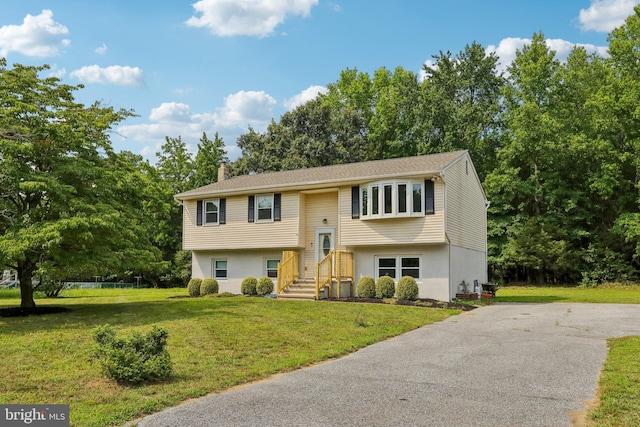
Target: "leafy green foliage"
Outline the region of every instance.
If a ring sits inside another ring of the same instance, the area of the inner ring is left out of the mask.
[[[153,185],[144,171],[140,171],[132,154],[113,152],[108,136],[114,125],[133,115],[131,111],[105,107],[97,103],[87,107],[74,101],[74,93],[83,87],[61,84],[58,78],[40,78],[39,74],[47,71],[48,66],[25,66],[17,64],[9,70],[4,59],[0,59],[0,213],[0,264],[16,269],[20,277],[21,307],[34,307],[32,280],[33,275],[62,280],[79,275],[89,275],[114,269],[137,270],[157,265],[160,254],[150,240],[147,231],[151,218],[147,209],[148,191]]]
[[[270,294],[272,293],[274,289],[274,285],[272,279],[268,277],[264,276],[259,279],[258,280],[256,286],[256,291],[257,295],[265,295]]]
[[[200,296],[201,292],[201,287],[203,280],[199,278],[191,278],[187,286],[188,294],[193,297],[195,297]]]
[[[103,373],[119,382],[130,384],[138,384],[142,382],[163,380],[172,374],[172,365],[170,356],[166,348],[168,333],[166,329],[154,326],[148,334],[144,335],[137,331],[133,331],[129,337],[118,337],[113,327],[109,325],[104,325],[93,330],[92,336],[96,344],[93,355],[100,363]]]
[[[257,295],[257,280],[255,277],[249,276],[245,278],[244,278],[241,284],[241,293],[244,295]]]
[[[419,294],[419,289],[415,279],[410,276],[404,276],[399,279],[396,291],[397,298],[401,300],[416,300]]]
[[[217,280],[213,278],[205,278],[201,283],[200,288],[200,292],[198,293],[202,296],[212,294],[217,294],[219,290],[219,285]]]
[[[72,285],[60,280],[56,280],[42,279],[38,285],[34,287],[34,291],[43,292],[47,298],[57,298],[63,290],[70,289]]]
[[[376,298],[376,283],[373,277],[369,276],[364,276],[359,279],[356,289],[358,296],[362,298]]]
[[[375,286],[376,298],[392,298],[395,293],[395,283],[393,279],[388,276],[381,276],[376,282]]]
[[[210,184],[217,181],[218,168],[221,162],[227,162],[227,158],[223,140],[219,136],[217,131],[213,141],[207,138],[207,134],[203,132],[203,134],[198,145],[198,150],[196,155],[194,164],[195,170],[193,178],[193,186],[198,187]]]

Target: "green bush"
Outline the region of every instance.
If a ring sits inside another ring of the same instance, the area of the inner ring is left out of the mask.
[[[192,278],[189,282],[187,286],[188,292],[190,296],[195,297],[200,296],[200,289],[202,281],[202,279],[198,278]]]
[[[219,297],[225,297],[223,298],[229,297],[233,297],[237,296],[236,294],[229,292],[225,292],[215,295]]]
[[[241,288],[241,293],[244,295],[256,295],[257,293],[256,286],[257,288],[257,280],[255,277],[249,276],[242,281]]]
[[[398,299],[403,300],[411,300],[413,301],[417,299],[419,293],[419,289],[415,279],[410,276],[403,276],[398,282],[396,293]]]
[[[219,289],[219,285],[216,279],[210,278],[205,278],[202,282],[200,288],[200,295],[204,296],[205,295],[218,293]]]
[[[365,298],[375,298],[376,294],[376,287],[375,280],[370,276],[362,276],[358,282],[357,287],[357,293],[358,297]]]
[[[272,279],[268,278],[270,277],[263,276],[257,281],[256,290],[257,295],[264,295],[272,293],[274,289],[274,285]]]
[[[392,298],[395,293],[395,284],[393,278],[386,276],[381,276],[377,281],[375,286],[376,292],[376,298]]]
[[[166,378],[172,373],[172,365],[170,356],[166,348],[168,334],[167,330],[154,325],[151,331],[145,335],[137,331],[132,332],[128,337],[117,337],[115,331],[109,324],[93,329],[92,335],[95,343],[93,354],[100,362],[103,373],[121,383],[138,384],[144,381],[158,381]]]

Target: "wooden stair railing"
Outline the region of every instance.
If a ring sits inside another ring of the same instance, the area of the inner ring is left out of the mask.
[[[329,252],[316,266],[316,299],[319,299],[321,289],[328,285],[328,296],[333,295],[332,287],[334,278],[337,283],[337,297],[341,298],[341,280],[350,279],[351,285],[350,294],[353,295],[353,253],[339,250],[335,250]]]
[[[299,278],[299,253],[294,251],[284,251],[282,257],[282,262],[278,264],[277,293],[280,294],[288,286],[294,283],[297,278]]]

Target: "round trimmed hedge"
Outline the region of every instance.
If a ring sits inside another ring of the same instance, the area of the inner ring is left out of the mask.
[[[219,291],[219,285],[216,279],[212,278],[207,278],[202,281],[200,289],[200,295],[217,294]]]
[[[392,277],[386,276],[381,276],[376,282],[376,298],[392,298],[395,293],[395,283]]]
[[[415,301],[417,298],[419,293],[419,289],[415,279],[410,276],[404,276],[399,280],[398,284],[396,294],[397,292],[397,298],[401,300],[408,300]]]
[[[241,293],[244,295],[256,295],[257,293],[256,286],[257,288],[257,280],[255,277],[249,276],[242,281],[241,288]]]
[[[203,279],[197,278],[192,278],[187,285],[188,293],[190,296],[195,297],[200,296],[200,291],[202,280]]]
[[[374,279],[370,276],[362,276],[358,282],[357,287],[357,293],[358,297],[363,298],[375,298],[376,294],[376,284]]]
[[[259,279],[258,280],[256,286],[256,291],[257,295],[259,295],[263,296],[267,294],[271,294],[272,293],[274,289],[274,285],[272,279],[266,276],[264,276]]]

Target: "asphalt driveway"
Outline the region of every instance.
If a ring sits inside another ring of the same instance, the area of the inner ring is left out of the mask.
[[[388,426],[571,426],[571,412],[583,409],[586,401],[594,398],[599,374],[607,353],[606,338],[640,334],[640,306],[605,304],[555,304],[501,304],[480,308],[363,349],[346,357],[192,401],[136,421],[138,426]]]

